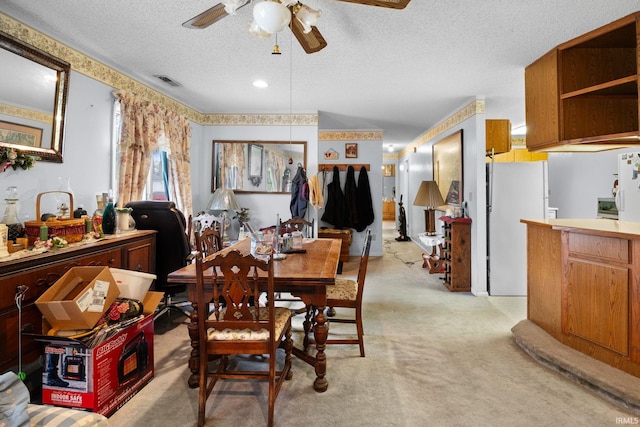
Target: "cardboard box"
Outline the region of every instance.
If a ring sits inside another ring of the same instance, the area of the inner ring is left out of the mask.
[[[43,344],[45,356],[42,383],[42,403],[75,408],[81,408],[109,416],[122,406],[154,377],[154,312],[163,296],[163,292],[148,292],[144,300],[144,317],[92,348],[88,347],[78,338],[68,338],[48,335],[50,325],[45,321],[43,325],[43,335],[33,336]],[[62,381],[50,381],[55,377]]]
[[[70,269],[36,300],[36,304],[38,308],[52,327],[57,330],[71,330],[92,329],[119,295],[119,289],[115,280],[108,267],[93,266],[89,267],[74,267]]]
[[[142,301],[150,288],[152,283],[157,277],[155,274],[146,273],[137,271],[125,270],[111,267],[110,270],[118,286],[120,293],[120,298],[128,298]]]

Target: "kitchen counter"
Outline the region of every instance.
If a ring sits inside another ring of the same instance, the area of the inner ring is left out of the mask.
[[[521,219],[522,223],[552,228],[558,230],[571,230],[575,232],[594,233],[610,235],[626,236],[629,238],[640,238],[640,223],[634,222],[613,220],[609,219],[558,219],[536,220]]]
[[[640,258],[634,254],[640,254],[640,223],[601,219],[563,219],[533,220],[521,219],[527,226],[527,317],[561,343],[637,377],[640,377]]]

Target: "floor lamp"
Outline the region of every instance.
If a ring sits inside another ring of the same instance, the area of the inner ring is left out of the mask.
[[[413,204],[415,206],[424,206],[428,208],[425,211],[425,224],[426,234],[432,236],[436,234],[435,227],[435,208],[445,204],[437,184],[435,181],[422,181],[419,188]]]
[[[208,205],[209,211],[215,211],[222,212],[224,219],[224,223],[231,225],[228,217],[228,211],[235,211],[240,209],[240,207],[234,193],[231,189],[219,188],[215,190],[215,191]],[[224,240],[225,231],[227,230],[222,230],[222,237]]]

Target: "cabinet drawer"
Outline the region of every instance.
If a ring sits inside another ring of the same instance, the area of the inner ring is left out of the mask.
[[[12,283],[12,286],[4,286],[0,287],[0,310],[15,307],[15,295],[18,286],[27,286],[28,289],[24,297],[24,302],[27,303],[35,300],[54,283],[66,272],[72,267],[83,266],[95,266],[118,267],[122,266],[121,259],[121,251],[118,249],[98,253],[88,258],[83,258],[71,259],[67,262],[44,266],[27,272],[19,272],[2,278],[8,283]]]
[[[604,260],[625,263],[629,263],[629,240],[620,238],[599,236],[574,233],[569,233],[568,241],[569,255],[575,257],[593,257]]]

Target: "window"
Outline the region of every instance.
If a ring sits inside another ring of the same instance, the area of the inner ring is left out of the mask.
[[[152,163],[143,195],[143,200],[169,200],[168,167],[167,155],[170,151],[169,146],[169,142],[162,133],[159,139],[159,148],[152,155]],[[114,197],[117,201],[117,197],[119,166],[119,160],[120,156],[119,143],[122,122],[121,117],[120,103],[117,99],[114,103],[114,125],[113,132],[111,168],[111,188],[114,189]]]

